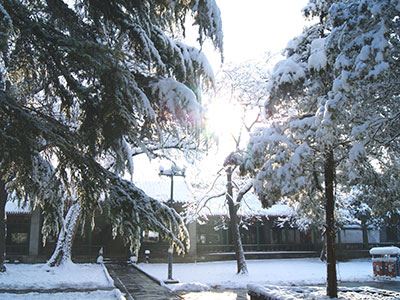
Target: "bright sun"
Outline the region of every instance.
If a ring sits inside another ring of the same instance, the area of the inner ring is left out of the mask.
[[[242,116],[240,106],[227,101],[221,100],[217,100],[212,102],[207,106],[206,121],[206,126],[209,131],[220,139],[227,138],[232,139],[232,136],[238,135],[241,127],[242,121]]]

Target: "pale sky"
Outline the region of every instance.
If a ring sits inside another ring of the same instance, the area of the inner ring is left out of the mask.
[[[281,53],[289,41],[301,33],[305,25],[305,21],[301,11],[303,7],[307,4],[308,0],[249,0],[245,1],[233,0],[215,0],[221,11],[224,39],[224,52],[225,64],[235,63],[239,64],[250,60],[259,61],[265,58],[266,51],[272,54]],[[213,97],[207,109],[208,129],[219,137],[219,147],[215,155],[224,157],[232,151],[234,147],[232,135],[237,136],[241,123],[239,110],[227,99],[223,99],[223,95]],[[209,42],[203,48],[216,74],[221,67],[220,55],[213,48]]]
[[[268,51],[276,53],[282,50],[290,39],[301,33],[305,22],[300,10],[307,4],[308,0],[249,0],[245,1],[233,0],[216,0],[221,12],[224,36],[224,54],[226,63],[234,62],[238,63],[253,59],[261,58]],[[205,51],[210,61],[215,69],[219,68],[220,63],[217,56],[209,47],[205,47]]]

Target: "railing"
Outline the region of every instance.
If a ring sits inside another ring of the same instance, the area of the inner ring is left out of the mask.
[[[103,246],[99,245],[82,244],[78,245],[74,245],[72,249],[72,256],[75,257],[83,256],[89,258],[91,262],[92,261],[96,261],[96,260],[99,255],[99,249]],[[103,248],[104,254],[107,255],[106,251],[107,250]]]
[[[22,244],[24,245],[6,245],[6,254],[9,255],[28,255],[29,250],[28,245]]]
[[[386,242],[382,243],[369,243],[367,247],[363,247],[365,246],[361,243],[343,243],[337,244],[337,249],[345,251],[347,250],[351,251],[352,250],[368,250],[373,247],[377,247],[394,246],[400,247],[400,243],[392,242]]]
[[[321,249],[318,245],[308,244],[243,244],[243,248],[245,252],[259,251],[262,252],[287,251],[316,251]],[[234,252],[234,245],[208,244],[197,244],[197,249],[199,253],[208,253],[229,252]]]

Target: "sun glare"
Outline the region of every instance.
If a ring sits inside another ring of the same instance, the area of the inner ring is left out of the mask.
[[[232,135],[234,136],[238,135],[241,127],[242,121],[241,111],[239,105],[235,105],[231,102],[220,100],[216,100],[208,105],[207,109],[206,120],[206,126],[210,133],[217,136],[220,139],[227,138],[232,139]]]

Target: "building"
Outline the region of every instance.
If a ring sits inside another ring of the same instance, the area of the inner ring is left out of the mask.
[[[293,216],[293,211],[287,205],[279,204],[265,210],[254,194],[250,193],[245,198],[238,213],[242,221],[242,242],[247,258],[275,257],[286,256],[294,257],[318,255],[322,247],[322,240],[319,232],[311,231],[303,232],[283,220]],[[211,200],[198,212],[201,217],[196,219],[191,218],[187,225],[189,231],[191,247],[189,252],[184,258],[175,256],[175,260],[205,260],[228,259],[234,258],[231,234],[227,225],[228,210],[223,196]],[[43,246],[40,231],[42,219],[40,212],[36,210],[32,212],[29,207],[20,207],[14,202],[8,201],[6,205],[7,223],[6,257],[11,260],[36,261],[44,261],[49,258],[55,246],[56,238],[51,239]],[[77,234],[73,249],[73,256],[76,261],[95,261],[101,247],[104,252],[104,258],[127,259],[129,254],[121,239],[112,239],[111,228],[103,217],[99,215],[94,230],[88,225],[83,229],[84,234]],[[171,178],[167,176],[159,176],[159,166],[157,162],[150,163],[146,158],[135,162],[137,170],[147,171],[135,175],[132,181],[152,197],[168,203],[171,199]],[[340,255],[349,255],[354,256],[369,255],[363,244],[363,229],[358,224],[344,226],[337,234],[337,245]],[[379,229],[370,227],[367,229],[369,246],[386,245],[399,245],[400,237],[400,231],[399,222]],[[143,260],[145,250],[150,250],[150,256],[153,261],[165,260],[169,243],[160,240],[158,233],[145,231],[143,235],[140,255]],[[178,211],[182,211],[184,206],[196,200],[184,177],[178,176],[173,178],[173,189],[172,193],[173,205]]]

